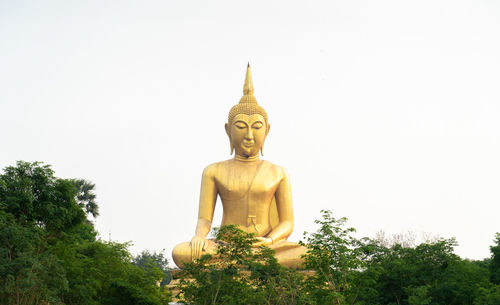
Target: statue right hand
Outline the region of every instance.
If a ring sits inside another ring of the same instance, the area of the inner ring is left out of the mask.
[[[195,236],[191,241],[191,252],[192,260],[194,260],[200,258],[202,254],[202,251],[206,249],[208,242],[205,238],[197,236]]]

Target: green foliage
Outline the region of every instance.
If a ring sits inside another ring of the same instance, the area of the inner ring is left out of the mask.
[[[96,200],[96,196],[94,192],[95,184],[92,183],[83,179],[70,179],[71,183],[77,188],[76,200],[78,205],[85,210],[86,214],[91,214],[94,218],[99,215],[99,211],[98,206]]]
[[[216,231],[216,239],[219,243],[216,256],[206,255],[194,263],[188,264],[180,274],[180,282],[181,298],[188,304],[347,304],[366,305],[371,304],[434,305],[443,304],[500,305],[500,286],[491,283],[489,269],[496,253],[492,250],[492,259],[481,261],[463,260],[452,252],[457,242],[453,239],[439,239],[414,246],[397,244],[390,246],[368,238],[357,239],[354,235],[355,229],[346,226],[346,218],[335,219],[330,211],[322,211],[322,218],[316,222],[319,226],[318,230],[311,234],[305,233],[307,252],[304,258],[307,272],[299,272],[281,267],[274,258],[271,250],[264,247],[252,252],[251,245],[254,240],[253,235],[240,231],[235,226],[223,227]]]
[[[184,269],[179,273],[180,281],[179,287],[181,300],[188,304],[230,304],[234,305],[243,304],[309,304],[307,294],[300,288],[304,277],[296,271],[287,269],[279,265],[273,255],[273,251],[266,247],[262,247],[256,250],[252,250],[251,246],[256,240],[253,235],[242,231],[235,226],[224,226],[215,230],[216,239],[218,243],[216,256],[205,255],[195,262],[186,264]]]
[[[148,305],[165,304],[169,304],[167,299],[162,300],[149,293],[146,293],[136,285],[129,282],[117,279],[114,279],[110,284],[108,288],[103,295],[101,304],[116,305]]]
[[[63,262],[71,288],[63,296],[64,301],[69,304],[121,304],[119,303],[109,303],[113,300],[117,300],[116,292],[126,289],[135,298],[148,299],[150,304],[165,304],[170,295],[155,284],[162,279],[163,274],[156,269],[152,272],[146,271],[131,263],[132,258],[127,249],[127,244],[100,241],[92,242],[85,241],[69,247],[66,243],[62,242],[58,245],[59,255]],[[123,295],[118,299],[122,300]]]
[[[400,244],[387,247],[369,239],[357,239],[352,236],[354,229],[345,227],[346,218],[335,219],[329,211],[322,211],[324,217],[316,222],[320,227],[316,233],[307,235],[307,244],[306,267],[317,272],[306,283],[307,291],[313,298],[316,304],[471,304],[481,296],[480,288],[487,288],[489,292],[483,294],[491,298],[495,295],[488,278],[488,263],[463,260],[453,253],[453,247],[457,244],[454,239],[439,239],[433,242],[422,243],[414,247],[405,247]]]
[[[371,286],[371,294],[361,293],[359,299],[364,304],[472,304],[479,295],[479,287],[489,287],[488,270],[484,264],[461,259],[453,253],[453,248],[456,244],[455,239],[441,239],[434,242],[420,244],[415,247],[403,247],[399,243],[389,248],[380,247],[379,252],[371,257],[363,274],[371,274],[372,278],[376,279]]]
[[[85,217],[84,212],[76,203],[77,188],[71,181],[54,177],[53,172],[48,165],[43,165],[37,161],[32,163],[19,161],[16,167],[11,166],[4,168],[4,173],[0,177],[3,182],[3,186],[0,190],[0,200],[5,208],[5,212],[13,215],[19,224],[28,226],[34,225],[39,227],[50,233],[56,234],[59,232],[67,230],[83,221]]]
[[[435,284],[431,286],[431,291],[433,298],[437,303],[456,304],[472,304],[479,294],[479,287],[488,287],[490,284],[488,277],[488,271],[487,269],[472,261],[460,259],[460,258],[456,256],[451,260],[450,260],[442,276],[435,276],[440,279]]]
[[[500,305],[500,285],[495,285],[487,288],[483,287],[479,287],[478,290],[479,293],[477,298],[474,301],[474,305]]]
[[[170,299],[170,294],[156,284],[164,278],[164,273],[158,268],[143,269],[132,263],[132,257],[127,249],[127,244],[100,241],[96,239],[97,233],[90,222],[86,220],[85,213],[98,216],[98,208],[93,191],[94,185],[86,180],[62,179],[55,177],[49,166],[36,162],[20,162],[15,166],[6,167],[0,177],[0,304],[65,304],[70,305],[83,304],[87,305],[108,304],[143,304],[154,305],[167,304]]]
[[[64,271],[58,259],[48,248],[45,238],[46,234],[41,228],[34,226],[30,227],[26,227],[16,223],[15,218],[10,214],[0,211],[0,304],[31,304],[44,303],[59,304],[57,296],[63,291],[67,290],[67,282],[64,276]]]
[[[408,300],[408,304],[411,305],[427,305],[431,303],[432,297],[429,296],[429,291],[428,293],[429,287],[426,285],[422,286],[416,287],[409,287],[407,290],[408,296],[409,294]]]
[[[168,260],[163,252],[152,252],[145,250],[138,255],[134,258],[133,263],[135,265],[142,269],[155,278],[161,278],[160,286],[164,286],[170,283],[172,276],[168,266]]]
[[[346,227],[347,218],[342,218],[338,219],[334,218],[331,211],[322,210],[322,219],[314,221],[321,226],[315,233],[310,234],[305,231],[304,235],[306,239],[305,245],[308,249],[305,257],[305,267],[316,272],[306,282],[307,290],[317,304],[329,304],[333,303],[338,304],[353,303],[356,299],[358,294],[357,287],[353,284],[358,281],[366,281],[367,279],[361,276],[360,270],[364,267],[366,263],[364,259],[367,253],[367,249],[366,240],[361,240],[354,237],[355,229],[350,227]]]
[[[278,264],[270,248],[252,249],[255,237],[232,226],[224,226],[214,231],[218,245],[216,254],[203,256],[180,272],[179,296],[186,304],[312,304],[354,304],[358,305],[379,304],[430,305],[445,304],[500,305],[500,232],[495,235],[495,244],[490,247],[492,257],[481,261],[463,260],[452,252],[456,243],[454,239],[441,239],[416,245],[400,243],[391,246],[366,238],[357,239],[354,235],[355,229],[346,226],[347,218],[335,219],[331,211],[322,211],[318,230],[311,234],[305,233],[305,246],[309,249],[304,257],[306,272],[287,269]],[[100,305],[129,304],[152,305],[167,304],[171,297],[165,286],[170,280],[168,261],[163,253],[144,251],[133,259],[125,244],[99,240],[91,222],[87,220],[86,215],[99,216],[93,184],[84,180],[56,178],[49,165],[19,161],[16,166],[6,167],[0,175],[0,304],[12,305],[31,304]]]
[[[490,250],[492,254],[492,257],[490,263],[491,280],[493,284],[500,285],[500,233],[496,233],[495,240],[494,239],[495,245],[490,247]]]
[[[407,248],[397,244],[389,248],[384,249],[384,251],[374,257],[368,269],[376,268],[377,276],[377,281],[374,288],[377,290],[379,303],[386,304],[393,302],[397,304],[407,304],[410,293],[414,294],[417,293],[421,294],[425,286],[428,291],[427,284],[432,283],[438,280],[443,276],[443,272],[446,268],[452,255],[454,240],[443,240],[434,244],[421,244],[414,248]]]

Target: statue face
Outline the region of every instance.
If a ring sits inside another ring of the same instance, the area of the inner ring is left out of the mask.
[[[239,114],[234,117],[231,127],[226,124],[226,131],[231,140],[237,155],[248,158],[257,156],[264,143],[266,137],[269,130],[269,125],[266,125],[264,117],[259,114],[248,115],[244,114]]]

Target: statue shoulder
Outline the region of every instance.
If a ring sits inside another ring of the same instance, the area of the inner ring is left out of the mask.
[[[219,172],[220,172],[221,167],[223,168],[228,166],[228,162],[229,164],[231,161],[231,159],[223,161],[222,161],[210,164],[211,165],[206,166],[204,170],[203,171],[203,177],[215,177],[216,173]]]
[[[279,165],[274,164],[268,161],[264,160],[265,164],[282,179],[289,180],[289,175],[286,169],[283,167]]]
[[[214,177],[218,167],[221,162],[216,162],[218,163],[213,163],[205,167],[205,168],[202,175],[204,177],[210,178]]]

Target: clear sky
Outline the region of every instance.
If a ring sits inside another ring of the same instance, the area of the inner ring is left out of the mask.
[[[379,229],[391,234],[409,231],[458,238],[457,254],[474,260],[488,257],[494,234],[500,230],[500,0],[261,1],[0,1],[0,168],[15,164],[15,160],[42,161],[51,164],[59,177],[87,179],[95,183],[101,214],[95,223],[103,239],[133,242],[133,254],[144,249],[170,251],[178,243],[192,239],[196,222],[201,173],[208,164],[230,158],[229,143],[223,127],[230,107],[240,100],[247,61],[251,61],[256,99],[268,111],[271,128],[264,150],[265,159],[285,167],[291,176],[296,226],[290,240],[300,240],[303,231],[311,231],[321,209],[332,209],[337,217],[345,216],[361,236],[374,236]],[[216,209],[216,224],[220,223],[221,205]]]

